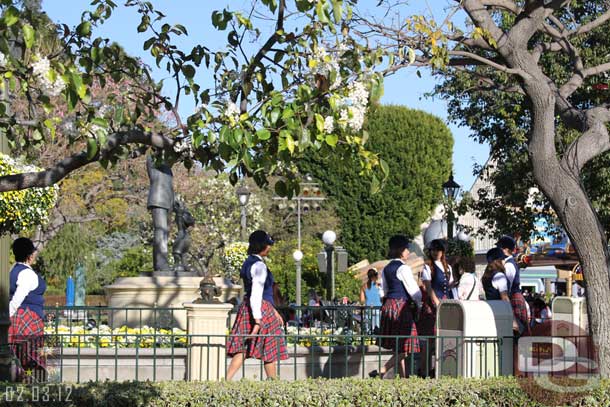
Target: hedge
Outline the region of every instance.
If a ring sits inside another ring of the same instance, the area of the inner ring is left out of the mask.
[[[157,407],[198,406],[212,407],[221,406],[347,406],[351,407],[428,406],[544,406],[540,402],[531,400],[514,377],[483,379],[446,379],[436,380],[424,379],[390,380],[368,379],[311,379],[303,381],[263,381],[209,382],[198,383],[188,382],[163,382],[159,383],[145,382],[93,382],[72,386],[69,400],[65,399],[68,393],[63,387],[62,400],[51,401],[44,404],[50,406],[85,406],[89,407],[104,406],[153,406]],[[577,406],[610,406],[610,381],[605,380],[593,390],[570,400],[566,405]],[[7,397],[9,384],[1,384],[2,405],[13,406],[28,405],[34,396],[27,387],[21,394],[21,401],[17,400],[15,392],[11,402]],[[50,399],[58,398],[59,385],[50,385]],[[565,398],[548,399],[549,405],[564,405]],[[42,395],[47,388],[39,384],[37,400],[42,401]]]

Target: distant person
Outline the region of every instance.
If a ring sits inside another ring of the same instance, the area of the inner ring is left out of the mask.
[[[288,358],[286,345],[282,330],[283,320],[274,307],[273,288],[274,278],[262,259],[268,255],[274,242],[267,233],[258,229],[249,236],[248,258],[243,263],[240,275],[244,282],[245,294],[243,302],[238,310],[236,319],[230,334],[226,354],[233,357],[227,371],[226,380],[231,380],[243,364],[245,358],[253,358],[260,359],[264,364],[265,372],[268,378],[276,378],[276,362]],[[251,336],[253,335],[270,335],[268,336]]]
[[[486,299],[488,301],[501,300],[512,304],[509,296],[509,283],[505,273],[504,260],[505,256],[502,250],[498,248],[492,248],[486,253],[487,265],[482,278],[482,283]],[[513,331],[519,331],[519,326],[514,316],[513,317]]]
[[[456,298],[457,294],[454,289],[456,284],[451,266],[447,263],[446,254],[447,249],[446,242],[441,239],[435,239],[430,242],[428,246],[428,259],[423,267],[421,274],[421,278],[424,288],[424,299],[421,317],[417,326],[419,335],[431,337],[436,336],[436,318],[438,306],[442,300]],[[421,375],[426,376],[433,375],[433,369],[429,368],[434,365],[436,339],[429,338],[419,343],[423,346],[422,354],[427,355],[428,359],[422,358],[422,362]]]
[[[380,346],[394,352],[393,356],[382,366],[379,372],[375,370],[368,374],[372,377],[379,376],[383,378],[388,369],[394,366],[398,358],[398,373],[402,378],[407,376],[405,357],[409,354],[420,352],[415,321],[421,307],[422,295],[411,269],[406,263],[409,253],[409,239],[402,235],[395,235],[389,241],[389,250],[388,257],[390,261],[382,271],[382,287],[384,292],[383,305],[381,311],[380,334],[394,337],[381,338]]]
[[[476,270],[474,260],[474,258],[462,256],[455,265],[455,270],[460,277],[457,290],[459,300],[480,300],[480,282],[476,275]]]
[[[529,332],[529,315],[528,306],[523,296],[520,285],[520,269],[512,255],[515,249],[516,245],[515,241],[509,236],[502,236],[497,243],[497,247],[500,248],[505,256],[504,262],[505,272],[509,287],[509,294],[514,315],[519,324],[519,335]]]
[[[572,285],[572,297],[574,298],[578,298],[585,297],[585,288],[578,282],[574,282]]]
[[[15,240],[12,245],[12,249],[16,262],[9,273],[9,315],[11,323],[8,331],[10,347],[20,363],[17,374],[19,381],[31,382],[33,379],[32,374],[27,374],[28,370],[33,372],[34,378],[44,380],[46,373],[46,361],[41,351],[44,346],[44,296],[47,286],[43,278],[31,268],[36,259],[36,248],[30,239],[22,237]]]
[[[376,268],[370,268],[367,272],[367,282],[362,285],[360,292],[360,302],[369,307],[378,307],[382,306],[381,299],[383,295],[379,281],[379,274]],[[365,314],[363,317],[363,321],[365,325],[365,332],[368,334],[375,332],[379,329],[380,323],[380,313],[379,309],[369,309],[371,308],[365,310]]]
[[[552,313],[550,308],[542,297],[537,297],[533,302],[533,310],[532,325],[545,323],[544,322],[552,319]]]

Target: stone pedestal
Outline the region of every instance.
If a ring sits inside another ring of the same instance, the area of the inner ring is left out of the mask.
[[[192,302],[183,304],[187,313],[189,340],[189,351],[187,363],[187,381],[217,381],[225,377],[227,320],[232,308],[232,304],[197,304]]]
[[[199,285],[203,277],[181,276],[154,276],[150,277],[133,277],[119,278],[114,284],[104,287],[106,294],[109,311],[109,324],[114,328],[124,325],[135,327],[146,325],[153,327],[177,327],[181,329],[187,329],[186,312],[183,306],[184,302],[191,302],[199,297]],[[224,303],[233,297],[239,297],[241,292],[241,286],[232,284],[222,278],[214,278],[215,284],[221,288],[221,295],[217,298]],[[175,308],[170,311],[166,308]]]

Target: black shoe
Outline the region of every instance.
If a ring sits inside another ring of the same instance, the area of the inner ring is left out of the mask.
[[[381,374],[377,371],[379,370],[374,370],[368,373],[368,374],[370,378],[382,377],[381,376]]]

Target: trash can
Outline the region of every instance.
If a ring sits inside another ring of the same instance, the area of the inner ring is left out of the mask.
[[[588,332],[588,318],[586,302],[585,298],[581,297],[577,298],[562,296],[553,298],[552,305],[552,319],[556,321],[565,321],[565,324],[557,323],[552,325],[552,336],[563,337],[577,335],[581,332]],[[575,333],[575,330],[580,331]]]
[[[503,301],[474,301],[446,300],[439,305],[437,315],[436,362],[436,377],[446,376],[459,377],[487,377],[505,375],[511,375],[513,371],[513,336],[512,327],[513,315],[510,303]]]

